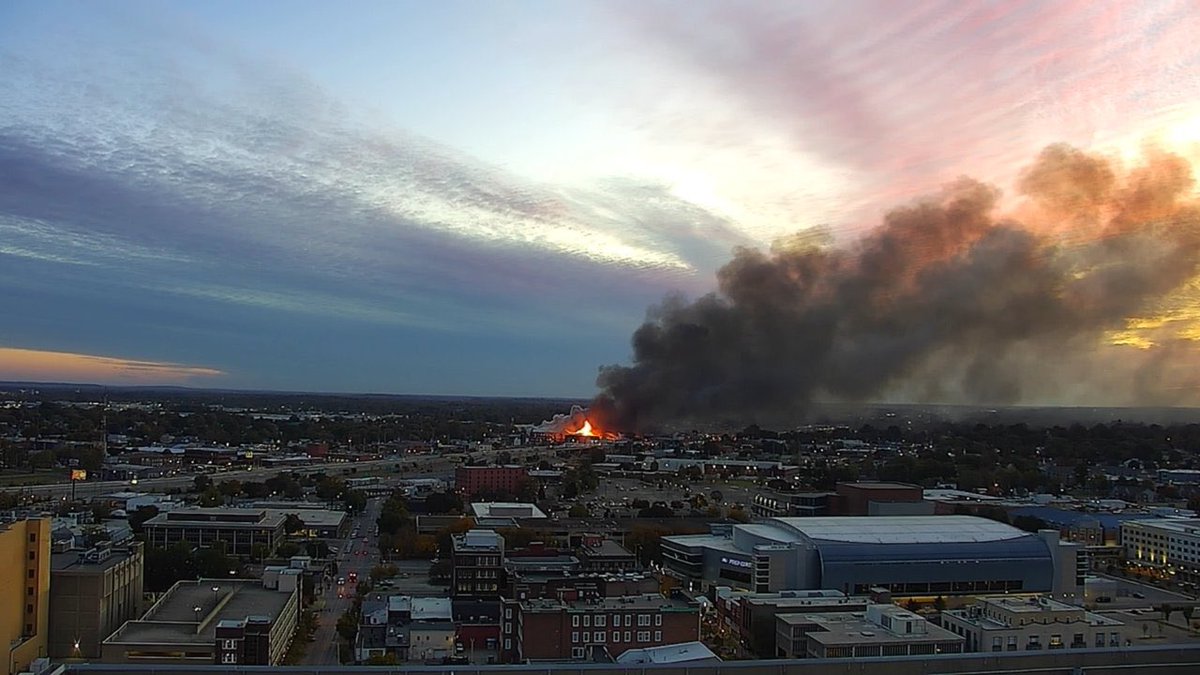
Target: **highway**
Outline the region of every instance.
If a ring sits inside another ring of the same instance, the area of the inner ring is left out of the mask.
[[[348,477],[361,477],[390,469],[406,477],[417,477],[432,472],[449,470],[455,465],[447,455],[413,455],[409,456],[347,463],[321,464],[291,468],[262,468],[213,472],[204,474],[217,483],[227,480],[250,481],[263,481],[278,474],[287,472],[305,474],[323,473]],[[194,487],[196,474],[181,474],[173,476],[152,479],[109,481],[79,481],[74,484],[74,493],[77,498],[92,497],[124,490],[134,490],[142,492],[164,492],[174,488],[189,489]],[[0,491],[43,497],[66,497],[72,495],[72,486],[70,482],[43,485],[7,487]],[[469,453],[476,459],[489,460],[500,451],[485,450]],[[415,463],[417,470],[411,468]]]

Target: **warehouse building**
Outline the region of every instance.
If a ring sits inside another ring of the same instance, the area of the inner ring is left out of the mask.
[[[898,596],[937,596],[1008,592],[1049,592],[1069,600],[1081,593],[1087,562],[1079,545],[1061,542],[1057,531],[1047,530],[1034,534],[995,521],[971,516],[780,517],[753,524],[714,524],[710,534],[670,536],[662,538],[663,563],[670,572],[704,587],[724,585],[760,593],[797,589],[833,589],[849,595],[861,595],[884,588]]]

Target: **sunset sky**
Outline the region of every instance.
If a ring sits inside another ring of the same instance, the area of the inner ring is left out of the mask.
[[[1192,0],[1152,2],[757,2],[525,0],[410,2],[9,2],[0,3],[0,379],[396,393],[589,396],[600,365],[629,360],[629,338],[650,305],[675,292],[692,298],[713,289],[715,272],[740,245],[767,247],[776,238],[821,225],[838,241],[851,241],[878,223],[883,213],[965,174],[997,185],[1015,210],[1014,181],[1043,146],[1061,141],[1124,161],[1157,144],[1200,164],[1200,7]],[[1136,350],[1138,323],[1123,340]]]

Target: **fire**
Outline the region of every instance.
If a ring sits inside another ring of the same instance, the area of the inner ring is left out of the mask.
[[[588,437],[594,437],[599,435],[593,430],[591,422],[585,419],[582,426],[575,432],[576,435]]]

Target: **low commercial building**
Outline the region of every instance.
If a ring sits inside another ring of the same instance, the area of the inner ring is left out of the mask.
[[[577,553],[583,570],[594,572],[621,572],[634,571],[640,569],[636,555],[612,539],[599,535],[590,534],[583,536]]]
[[[471,504],[472,515],[477,519],[546,519],[547,515],[534,504],[515,502],[480,502]]]
[[[689,667],[708,664],[720,663],[721,659],[700,641],[678,644],[666,645],[655,647],[627,650],[614,660],[616,663],[627,666],[638,665],[681,665]]]
[[[625,651],[699,640],[699,605],[682,598],[669,598],[656,594],[571,601],[547,598],[528,600],[505,606],[502,653],[507,662],[585,660],[595,649],[603,649],[614,658],[619,658]]]
[[[727,588],[719,588],[716,594],[717,613],[739,638],[740,642],[761,658],[772,658],[777,655],[777,644],[776,617],[781,614],[794,613],[813,615],[832,613],[864,612],[871,600],[863,596],[848,597],[838,591],[826,590],[796,591],[784,591],[776,593],[736,593]]]
[[[130,540],[118,546],[105,542],[92,549],[55,552],[51,556],[48,654],[53,659],[98,659],[101,655],[101,642],[124,623],[140,616],[143,591],[143,543]]]
[[[967,608],[943,611],[941,616],[942,626],[965,638],[967,651],[1010,651],[1050,649],[1114,648],[1128,646],[1136,636],[1121,621],[1043,596],[986,596]]]
[[[205,579],[177,582],[141,619],[128,621],[101,644],[102,660],[107,663],[149,664],[171,664],[278,665],[286,652],[297,626],[300,609],[299,569],[275,576],[274,584],[266,580],[222,579]]]
[[[935,511],[935,502],[925,500],[923,489],[919,486],[901,483],[869,482],[838,483],[833,492],[775,493],[762,493],[755,496],[751,506],[753,513],[761,517],[879,516],[932,515]]]
[[[143,523],[146,540],[151,547],[164,548],[183,542],[194,548],[207,548],[215,546],[224,546],[228,554],[244,556],[254,555],[257,547],[265,547],[266,554],[273,553],[285,535],[286,513],[267,509],[251,509],[190,507],[159,514]]]
[[[962,653],[965,638],[930,623],[925,618],[894,605],[869,605],[864,613],[831,613],[815,615],[795,614],[782,614],[776,617],[779,649],[778,656],[785,658],[853,658],[947,654]]]
[[[465,533],[452,537],[452,597],[457,598],[494,598],[500,595],[504,577],[505,542],[502,536],[491,530],[470,530]]]
[[[1200,519],[1156,519],[1152,520],[1127,521],[1120,524],[1126,563],[1144,572],[1164,577],[1172,577],[1182,581],[1195,583],[1200,582]]]
[[[1060,542],[1058,531],[1048,530],[1032,534],[992,520],[969,516],[882,516],[870,517],[775,518],[755,524],[713,524],[710,534],[667,536],[660,541],[665,567],[672,573],[706,587],[722,585],[759,592],[799,589],[834,589],[849,595],[864,595],[879,587],[899,596],[969,595],[992,592],[1052,592],[1070,598],[1080,594],[1087,563],[1079,545]]]
[[[34,660],[47,656],[49,602],[51,521],[47,518],[31,518],[0,523],[0,638],[7,651],[0,667],[0,674],[8,675],[26,670]]]

